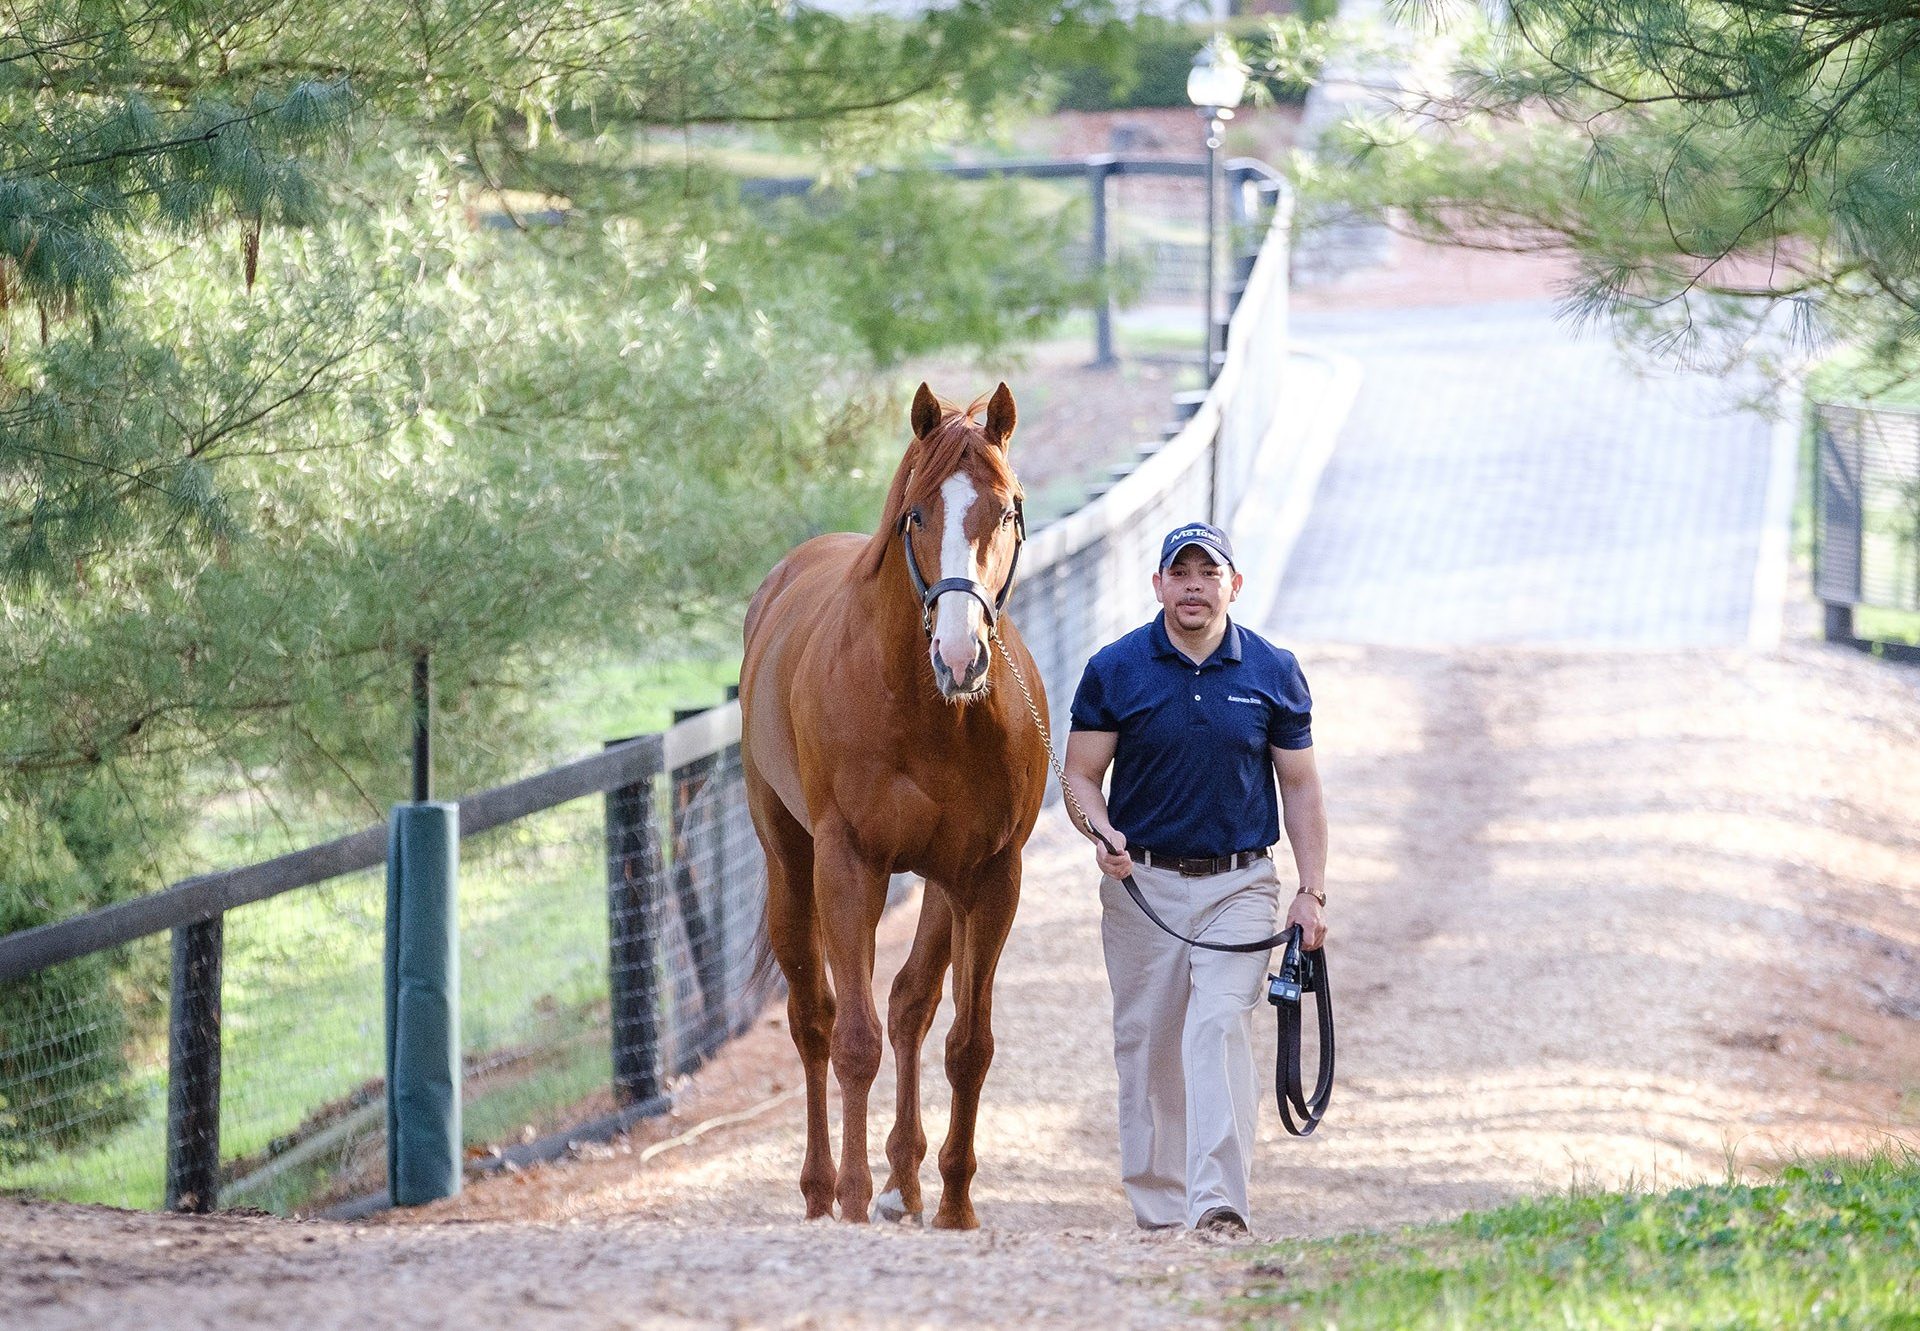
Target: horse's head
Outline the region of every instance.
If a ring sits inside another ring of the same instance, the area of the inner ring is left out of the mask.
[[[914,438],[894,478],[877,542],[903,541],[911,582],[904,590],[919,596],[935,683],[948,700],[963,703],[985,693],[991,660],[990,631],[1010,584],[1023,531],[1022,492],[1006,455],[1016,421],[1014,398],[1005,384],[963,409],[939,399],[924,382],[914,397],[910,417]],[[984,408],[984,425],[972,419]],[[872,561],[876,572],[884,546]]]

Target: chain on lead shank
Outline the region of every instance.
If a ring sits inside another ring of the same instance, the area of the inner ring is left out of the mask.
[[[1044,747],[1063,796],[1077,824],[1084,832],[1105,844],[1105,839],[1094,832],[1089,818],[1069,784],[1051,739],[1050,730],[1038,707],[1033,695],[1014,656],[1001,638],[997,623],[990,623],[988,632],[1006,660],[1043,742]]]

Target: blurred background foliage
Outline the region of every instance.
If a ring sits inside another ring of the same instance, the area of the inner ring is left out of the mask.
[[[761,0],[442,0],[345,8],[312,0],[33,0],[10,7],[0,38],[0,803],[0,930],[26,928],[375,821],[405,792],[409,666],[430,652],[441,706],[443,789],[460,792],[538,768],[580,739],[550,703],[610,663],[680,657],[725,637],[743,600],[781,551],[812,532],[863,524],[905,430],[875,373],[906,355],[947,346],[988,353],[1049,323],[1088,292],[1062,251],[1073,218],[1000,187],[856,171],[912,158],[1035,102],[1060,61],[1118,62],[1132,38],[1108,0],[964,0],[915,18],[845,18]],[[837,186],[777,205],[743,199],[725,156],[742,141]],[[0,1019],[29,1030],[39,1013],[112,1004],[104,964],[57,992],[14,985]],[[116,1018],[84,1023],[103,1050],[127,1038]]]
[[[1061,109],[1087,111],[1139,108],[1191,108],[1186,86],[1196,51],[1212,38],[1214,26],[1148,13],[1135,16],[1128,25],[1129,38],[1117,59],[1076,61],[1060,68],[1056,103]],[[1291,14],[1276,16],[1243,15],[1230,20],[1221,27],[1252,74],[1251,98],[1289,103],[1302,102],[1326,55],[1316,42],[1306,60],[1276,58],[1296,51],[1315,34],[1325,32],[1335,16],[1334,0],[1306,0]]]

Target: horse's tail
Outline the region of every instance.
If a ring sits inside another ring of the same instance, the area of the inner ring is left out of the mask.
[[[784,990],[784,977],[773,949],[768,892],[762,892],[760,909],[755,917],[743,993],[752,997],[762,1005]],[[752,780],[744,748],[744,733],[741,773],[744,779]],[[770,877],[765,886],[771,891]],[[769,792],[769,798],[778,798]]]
[[[779,968],[774,952],[766,915],[763,909],[753,942],[747,981],[749,993],[765,996],[763,1001],[769,1000],[784,987],[784,977]]]

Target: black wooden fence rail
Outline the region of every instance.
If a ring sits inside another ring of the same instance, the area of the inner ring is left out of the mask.
[[[51,966],[184,925],[216,919],[226,911],[384,863],[388,829],[381,825],[263,862],[189,879],[168,889],[70,919],[0,937],[0,983],[17,980]],[[609,746],[606,751],[460,800],[460,832],[464,838],[569,801],[648,779],[662,772],[663,736],[649,735]]]

